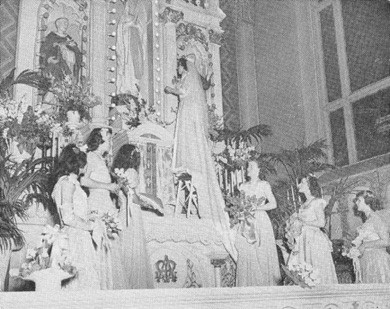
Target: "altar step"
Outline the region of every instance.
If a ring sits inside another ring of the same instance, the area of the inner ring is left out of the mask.
[[[194,308],[198,309],[213,308],[236,309],[241,308],[284,309],[374,309],[390,309],[390,285],[336,285],[317,287],[310,289],[304,289],[297,286],[263,287],[237,288],[212,288],[190,289],[165,289],[143,290],[103,291],[64,292],[56,293],[22,292],[8,292],[0,293],[0,308],[14,309],[27,308],[53,309],[78,308],[104,309],[115,308]]]

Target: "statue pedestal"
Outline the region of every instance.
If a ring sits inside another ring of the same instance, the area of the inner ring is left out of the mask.
[[[187,218],[184,214],[177,217],[153,217],[147,213],[143,213],[145,232],[149,255],[154,277],[154,288],[183,288],[214,287],[220,285],[220,278],[214,277],[219,274],[215,270],[212,261],[216,259],[224,259],[229,255],[223,246],[221,234],[214,227],[210,220],[200,220],[196,218]]]

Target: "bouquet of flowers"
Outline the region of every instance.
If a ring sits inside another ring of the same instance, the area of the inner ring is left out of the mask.
[[[102,103],[101,98],[93,94],[91,90],[92,86],[91,82],[85,79],[79,82],[74,78],[68,75],[61,81],[54,83],[50,90],[54,95],[57,101],[57,105],[59,105],[59,109],[57,117],[57,121],[64,124],[67,120],[67,111],[78,111],[81,120],[85,119],[87,121],[91,119],[91,117],[89,113],[89,109],[101,104]]]
[[[24,140],[31,143],[32,142],[37,143],[46,141],[49,139],[51,130],[55,127],[54,117],[44,112],[39,104],[34,108],[28,104],[24,97],[18,102],[8,97],[2,97],[0,100],[0,132],[3,138],[15,138],[19,140]]]
[[[320,283],[319,274],[318,270],[313,269],[312,265],[305,263],[295,265],[289,265],[287,268],[284,264],[282,267],[287,277],[291,281],[284,284],[290,285],[292,283],[300,286],[304,288],[312,288]]]
[[[225,200],[226,206],[225,211],[229,213],[230,223],[231,227],[232,227],[248,218],[254,218],[254,213],[257,206],[263,205],[265,201],[265,197],[259,198],[255,196],[247,196],[242,190],[239,195],[235,196],[225,195]]]
[[[128,191],[128,186],[129,182],[127,177],[123,168],[118,169],[117,167],[116,169],[115,167],[113,176],[120,187],[127,195]]]
[[[67,240],[67,234],[61,231],[59,226],[52,227],[47,225],[41,235],[40,241],[36,248],[33,249],[29,248],[26,255],[26,262],[21,265],[19,272],[21,277],[28,277],[34,272],[50,268],[56,267],[72,275],[74,275],[77,271],[70,260],[67,254],[68,247]]]
[[[297,238],[301,235],[303,223],[299,220],[297,213],[293,213],[287,221],[286,224],[285,233],[285,237],[287,241],[287,244],[289,248],[292,252],[297,252]]]
[[[344,240],[344,243],[342,249],[342,256],[352,259],[355,274],[356,282],[362,282],[361,271],[360,262],[359,258],[361,255],[360,251],[358,250],[358,246],[362,243],[362,239],[359,235],[356,239],[352,241],[348,240]]]
[[[104,223],[106,227],[107,236],[111,239],[115,239],[118,238],[118,235],[121,230],[122,230],[119,219],[118,219],[116,215],[111,214],[111,213],[108,212],[104,214],[103,215],[101,218]]]

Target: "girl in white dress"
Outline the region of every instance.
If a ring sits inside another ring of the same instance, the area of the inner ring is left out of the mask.
[[[298,217],[303,224],[301,233],[297,240],[297,250],[292,252],[289,258],[288,265],[297,265],[305,263],[310,264],[313,268],[319,272],[319,279],[322,284],[337,284],[338,282],[334,264],[331,253],[332,251],[332,244],[327,235],[321,229],[326,225],[324,210],[327,204],[325,200],[319,197],[321,193],[317,178],[313,176],[308,176],[303,178],[298,186],[299,192],[305,194],[306,200],[300,207]]]
[[[240,186],[240,190],[250,197],[255,195],[257,199],[264,198],[264,202],[259,206],[255,206],[254,232],[256,235],[255,240],[249,239],[240,227],[238,230],[235,243],[238,253],[236,277],[237,281],[237,286],[266,286],[277,285],[281,282],[281,277],[273,227],[266,211],[276,208],[276,201],[268,182],[259,180],[259,174],[260,170],[257,161],[249,161],[248,174],[250,180]]]
[[[388,226],[378,213],[377,210],[381,209],[380,201],[377,199],[371,191],[365,190],[358,193],[355,200],[358,211],[363,212],[367,219],[364,223],[358,230],[358,236],[352,243],[357,247],[361,254],[359,258],[360,262],[361,278],[361,283],[390,283],[390,256],[386,251],[386,247],[390,245],[389,236],[389,230]]]
[[[123,265],[123,270],[127,275],[128,285],[133,289],[138,289],[153,288],[153,274],[149,258],[145,236],[141,207],[144,203],[142,194],[138,192],[139,180],[138,170],[140,162],[140,155],[136,147],[130,144],[125,144],[119,150],[113,162],[112,168],[114,171],[118,169],[123,171],[127,181],[126,188],[124,188],[125,194],[121,191],[119,198],[121,206],[120,208],[119,217],[124,226],[120,237],[122,249]],[[148,206],[156,205],[158,211],[161,212],[162,208],[155,203],[148,203]]]
[[[57,207],[63,229],[68,235],[69,239],[69,257],[72,262],[72,265],[76,267],[78,273],[65,286],[67,289],[80,290],[100,289],[99,274],[99,269],[97,261],[97,257],[91,236],[94,225],[92,221],[89,221],[88,212],[87,195],[82,189],[77,179],[79,174],[84,172],[87,161],[86,154],[82,152],[73,144],[69,144],[62,152],[59,159],[59,167],[58,174],[59,178],[54,188],[52,195]]]
[[[105,157],[111,149],[111,130],[107,128],[96,128],[91,133],[87,140],[88,151],[87,158],[87,169],[85,175],[81,180],[83,185],[89,189],[88,203],[89,211],[95,213],[97,217],[101,217],[107,213],[114,216],[118,211],[110,196],[110,192],[118,193],[120,187],[111,181],[110,173],[106,163]],[[125,281],[125,275],[122,270],[121,250],[119,240],[115,239],[111,239],[106,235],[104,226],[100,228],[104,233],[96,235],[95,240],[98,244],[98,254],[100,261],[100,276],[102,289],[123,289],[127,288]]]

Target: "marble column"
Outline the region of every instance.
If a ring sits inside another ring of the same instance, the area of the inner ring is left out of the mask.
[[[259,123],[258,112],[259,106],[257,92],[257,87],[255,58],[254,29],[254,23],[252,15],[254,11],[254,2],[250,0],[244,0],[237,3],[237,28],[236,32],[237,56],[238,85],[239,91],[240,121],[242,127],[246,129]]]
[[[107,88],[106,64],[107,52],[106,44],[107,35],[106,30],[107,24],[106,19],[108,7],[108,3],[103,0],[100,0],[91,2],[90,21],[90,39],[89,76],[91,77],[92,87],[94,94],[102,98],[102,104],[93,108],[92,115],[92,123],[106,123],[108,119],[108,114],[109,98]]]

